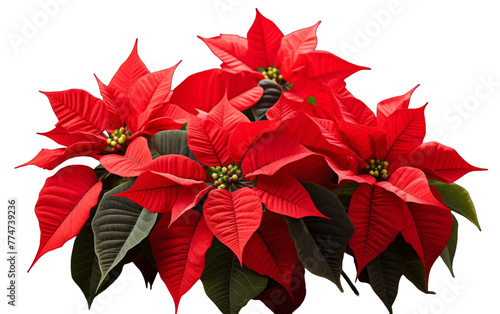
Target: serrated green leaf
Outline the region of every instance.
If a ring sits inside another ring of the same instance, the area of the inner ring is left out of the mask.
[[[158,214],[149,212],[133,202],[125,198],[113,195],[127,190],[133,184],[132,180],[115,188],[104,195],[99,205],[92,223],[92,229],[94,233],[95,241],[95,251],[99,261],[99,267],[102,275],[99,285],[103,283],[107,274],[122,261],[128,252],[148,236],[150,231],[154,225]]]
[[[454,183],[444,183],[439,181],[429,180],[429,183],[437,188],[446,206],[450,208],[453,211],[463,216],[476,225],[479,230],[481,230],[478,220],[476,211],[473,203],[467,190],[460,186]]]
[[[451,236],[447,243],[446,247],[440,255],[446,265],[449,269],[453,277],[455,277],[453,269],[453,262],[455,255],[457,246],[458,238],[458,222],[455,216],[452,213],[453,224],[451,234]]]
[[[311,272],[317,275],[328,279],[338,286],[341,291],[343,290],[340,280],[343,257],[349,241],[354,232],[354,228],[347,214],[342,205],[335,195],[326,189],[318,185],[307,182],[300,182],[308,192],[314,204],[319,211],[330,219],[318,217],[307,217],[300,219],[285,217],[289,227],[290,234],[294,240],[299,258],[303,265]]]
[[[241,266],[239,260],[230,249],[214,238],[211,248],[206,252],[206,265],[201,279],[207,296],[211,299],[223,314],[236,314],[252,299],[262,293],[266,287],[268,281],[267,277],[258,274],[245,266]]]

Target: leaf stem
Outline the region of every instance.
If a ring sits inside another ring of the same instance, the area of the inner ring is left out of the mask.
[[[346,281],[351,289],[355,294],[357,296],[359,296],[359,292],[350,279],[344,271],[342,271],[342,276]]]

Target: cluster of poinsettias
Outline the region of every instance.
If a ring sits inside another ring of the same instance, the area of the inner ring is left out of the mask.
[[[43,255],[76,236],[71,261],[72,277],[82,290],[90,305],[95,297],[116,280],[125,264],[134,263],[143,274],[147,285],[151,286],[158,272],[168,288],[177,307],[182,296],[201,278],[207,294],[223,313],[237,313],[251,299],[262,300],[274,313],[291,313],[300,306],[305,296],[304,269],[330,280],[342,290],[341,277],[357,292],[353,284],[341,269],[345,253],[353,256],[357,269],[356,278],[369,283],[391,312],[400,279],[403,275],[428,294],[427,282],[432,265],[440,255],[451,270],[457,239],[457,222],[451,211],[459,213],[479,226],[473,205],[466,191],[453,182],[468,172],[482,169],[469,165],[453,149],[435,142],[423,143],[425,132],[424,107],[408,109],[412,92],[379,102],[376,115],[345,89],[345,78],[363,68],[347,62],[328,52],[315,50],[317,25],[284,36],[276,25],[258,13],[246,38],[228,34],[203,40],[223,62],[222,68],[193,74],[171,91],[174,67],[151,74],[138,55],[136,46],[107,86],[98,80],[102,100],[82,90],[45,93],[59,121],[53,130],[42,134],[66,147],[50,150],[44,149],[28,164],[50,169],[75,156],[91,156],[101,163],[95,169],[80,165],[65,166],[45,182],[35,208],[41,231],[40,247],[33,264]]]

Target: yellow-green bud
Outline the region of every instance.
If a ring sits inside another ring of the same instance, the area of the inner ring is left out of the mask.
[[[124,144],[126,141],[126,137],[127,136],[123,135],[118,139],[118,143],[120,144]]]
[[[231,177],[233,181],[234,181],[238,180],[238,176],[236,174]]]
[[[107,138],[107,144],[110,144],[112,140],[111,138]]]
[[[113,142],[112,140],[110,144],[112,147],[116,147],[117,146],[117,142],[113,140]]]
[[[212,177],[214,180],[218,179],[218,174],[217,173],[213,173],[212,176]]]
[[[226,185],[224,184],[222,184],[218,187],[224,189],[226,188]]]
[[[229,170],[225,167],[224,167],[221,169],[222,173],[227,173],[227,170]]]

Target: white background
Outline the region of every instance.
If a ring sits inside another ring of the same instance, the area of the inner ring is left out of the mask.
[[[439,259],[431,272],[430,287],[438,295],[423,295],[403,278],[394,307],[395,313],[498,313],[498,242],[500,238],[497,178],[499,157],[500,77],[500,21],[498,14],[500,7],[496,1],[367,0],[363,1],[271,1],[267,0],[131,1],[23,0],[2,2],[0,9],[0,50],[1,169],[0,225],[0,308],[2,313],[22,313],[45,312],[57,314],[90,313],[174,313],[173,303],[164,284],[158,278],[152,290],[145,290],[140,272],[126,266],[121,279],[107,292],[95,300],[93,308],[88,312],[84,297],[70,276],[70,255],[73,241],[41,258],[30,273],[26,273],[38,248],[39,230],[33,209],[40,189],[46,178],[54,173],[31,166],[14,171],[14,167],[29,160],[42,148],[57,148],[56,143],[34,133],[49,131],[56,121],[47,100],[38,90],[48,91],[81,88],[99,95],[92,73],[96,73],[106,84],[129,54],[135,39],[139,37],[139,54],[151,71],[163,69],[183,60],[175,75],[175,86],[193,72],[220,66],[220,62],[196,36],[211,37],[223,33],[245,35],[255,18],[255,7],[278,25],[285,34],[322,21],[318,31],[319,49],[328,50],[356,64],[372,67],[372,71],[363,71],[348,79],[348,88],[373,109],[380,100],[405,93],[417,84],[421,84],[410,105],[415,108],[429,102],[426,112],[428,129],[426,141],[436,140],[453,147],[470,163],[491,170],[468,175],[457,182],[468,189],[476,205],[483,231],[479,232],[473,225],[460,218],[459,243],[455,264],[455,280]],[[362,297],[356,297],[348,290],[342,295],[331,282],[308,275],[306,300],[297,313],[388,313],[367,284],[357,283]],[[7,200],[16,196],[19,202],[18,227],[18,307],[7,306],[6,219]],[[217,309],[205,295],[200,282],[181,301],[179,313],[218,313]],[[268,313],[262,304],[252,301],[240,313]],[[345,268],[353,278],[355,273],[351,258],[346,257]],[[95,165],[94,161],[81,158],[71,162]],[[34,21],[39,25],[26,32],[26,26]],[[57,3],[45,11],[41,3]]]

